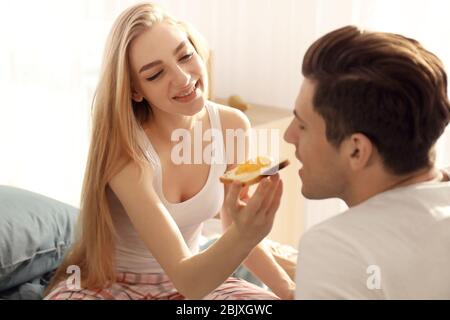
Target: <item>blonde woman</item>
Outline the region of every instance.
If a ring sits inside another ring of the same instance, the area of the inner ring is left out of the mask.
[[[78,238],[58,270],[47,292],[47,299],[290,299],[295,289],[292,280],[259,243],[270,231],[282,192],[282,183],[277,174],[260,183],[253,197],[249,198],[240,185],[233,185],[225,190],[218,178],[234,164],[225,162],[225,156],[240,150],[226,150],[222,139],[214,140],[214,157],[210,163],[192,164],[174,163],[172,133],[180,129],[192,134],[197,124],[224,132],[228,129],[249,129],[249,123],[243,114],[231,108],[214,104],[206,100],[207,84],[206,57],[200,43],[190,28],[168,16],[159,8],[151,4],[135,5],[123,12],[114,24],[107,43],[101,75],[93,105],[93,132],[83,187]],[[223,235],[205,251],[199,253],[199,239],[203,222],[220,212],[224,228]],[[251,271],[271,288],[271,292],[230,276],[244,260]],[[80,267],[81,285],[68,281],[66,271],[71,265]]]

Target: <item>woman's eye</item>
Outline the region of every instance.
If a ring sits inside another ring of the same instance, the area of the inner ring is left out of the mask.
[[[148,78],[147,79],[148,81],[152,81],[156,79],[161,75],[163,71],[159,71],[159,72]]]
[[[193,54],[194,53],[189,53],[191,54],[187,54],[180,58],[180,61],[186,61],[192,58]]]

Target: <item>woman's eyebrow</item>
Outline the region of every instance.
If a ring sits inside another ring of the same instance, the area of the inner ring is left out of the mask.
[[[186,40],[183,40],[176,48],[173,53],[173,55],[175,55],[182,49],[186,46]]]
[[[146,64],[140,68],[139,73],[141,73],[153,67],[162,63],[162,61],[160,60],[156,60],[156,61]],[[173,53],[173,55],[175,55],[186,46],[186,40],[183,40],[175,49]]]
[[[141,73],[153,67],[162,63],[162,61],[161,60],[157,60],[153,62],[147,64],[140,68],[139,73]]]

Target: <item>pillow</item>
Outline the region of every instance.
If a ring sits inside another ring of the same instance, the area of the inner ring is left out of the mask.
[[[8,186],[0,186],[0,291],[6,290],[40,276],[56,268],[61,261],[66,251],[73,241],[75,224],[79,210],[65,203],[28,191]]]

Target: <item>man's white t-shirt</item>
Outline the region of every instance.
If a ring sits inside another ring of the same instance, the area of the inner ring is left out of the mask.
[[[450,299],[450,182],[430,183],[417,184],[384,192],[373,197],[361,204],[315,226],[305,233],[300,242],[296,275],[296,299]]]

